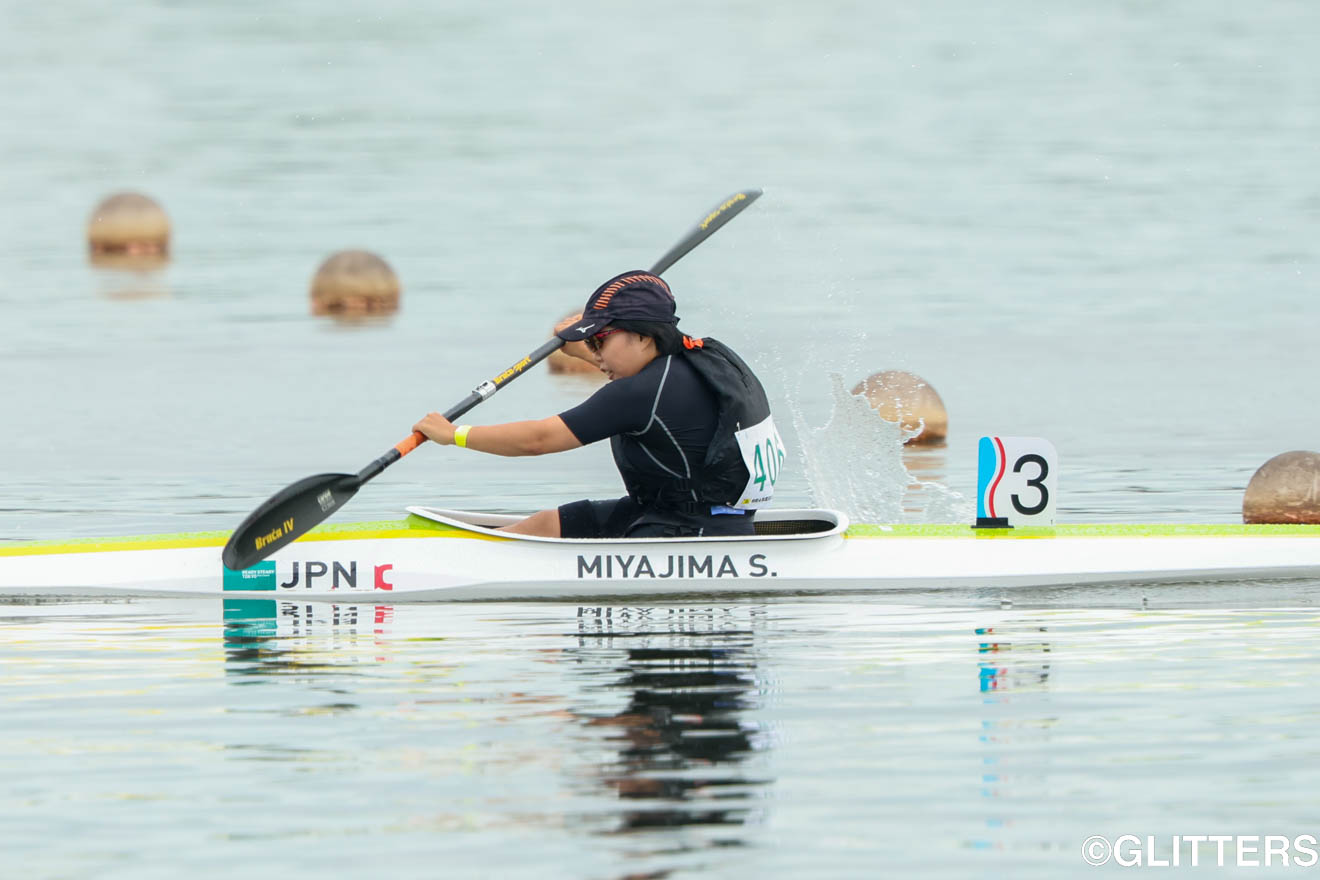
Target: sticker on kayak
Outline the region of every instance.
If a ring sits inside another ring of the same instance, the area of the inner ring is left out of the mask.
[[[351,559],[346,562],[335,559],[326,560],[308,559],[278,562],[273,559],[257,563],[241,571],[223,569],[223,591],[287,591],[291,590],[314,591],[334,591],[342,589],[348,591],[390,591],[394,590],[393,575],[394,563],[379,564],[365,560],[360,567],[357,559]]]
[[[247,569],[236,571],[224,568],[222,589],[226,591],[234,590],[249,591],[276,591],[277,581],[276,564],[272,559],[255,564]]]
[[[1030,437],[982,437],[979,442],[978,459],[977,528],[1003,528],[1029,526],[1053,526],[1055,522],[1055,501],[1057,482],[1057,454],[1052,444],[1045,439]]]

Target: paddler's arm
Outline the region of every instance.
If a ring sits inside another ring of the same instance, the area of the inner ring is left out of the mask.
[[[560,452],[580,447],[582,444],[559,416],[555,415],[541,420],[511,422],[502,424],[471,426],[466,438],[465,448],[503,456],[526,456]],[[414,426],[413,430],[422,432],[431,440],[441,445],[453,445],[456,427],[441,414],[432,412]]]

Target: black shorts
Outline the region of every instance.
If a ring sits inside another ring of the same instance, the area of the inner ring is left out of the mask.
[[[565,538],[643,538],[666,537],[733,536],[754,535],[754,513],[739,514],[697,515],[643,509],[629,497],[611,500],[581,500],[558,507],[561,536]]]

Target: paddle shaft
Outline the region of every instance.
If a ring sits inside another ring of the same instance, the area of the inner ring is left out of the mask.
[[[735,193],[718,205],[651,267],[650,272],[658,276],[666,271],[759,197],[762,192],[758,188]],[[554,337],[492,379],[482,383],[464,399],[443,414],[449,422],[456,420],[564,345],[564,340]],[[364,484],[426,441],[426,436],[417,430],[356,474],[359,485]]]
[[[443,417],[452,422],[462,416],[513,380],[563,346],[564,340],[554,337],[497,376],[479,385],[468,396],[445,412]],[[416,431],[360,471],[356,476],[360,484],[368,481],[426,441],[426,436],[419,431]]]

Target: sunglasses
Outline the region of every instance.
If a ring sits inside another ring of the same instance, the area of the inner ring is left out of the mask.
[[[622,328],[615,328],[605,330],[587,337],[584,341],[589,349],[593,352],[599,352],[604,340],[611,335],[622,331]]]

